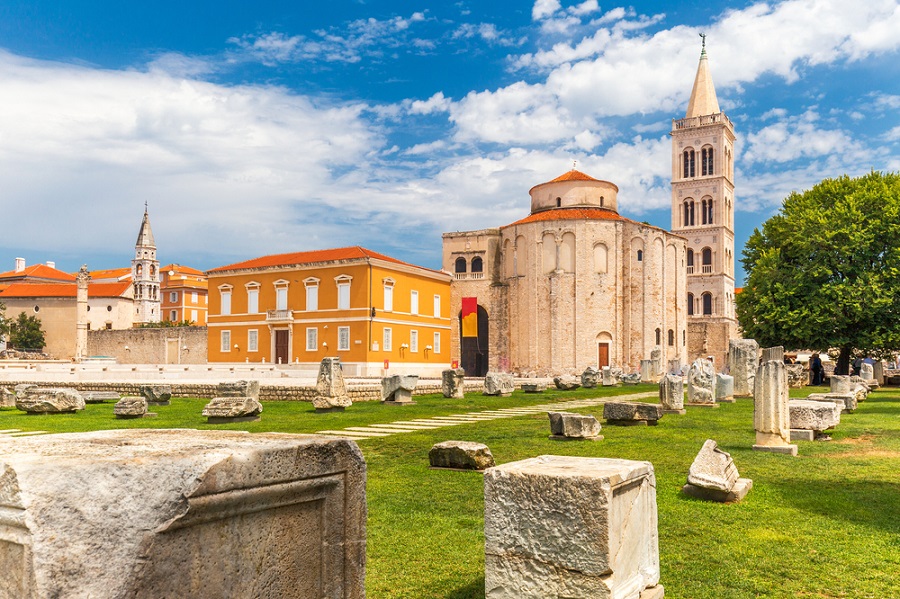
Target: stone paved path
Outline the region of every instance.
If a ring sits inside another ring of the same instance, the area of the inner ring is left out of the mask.
[[[551,411],[561,411],[599,406],[610,401],[631,401],[658,397],[654,391],[609,397],[574,400],[513,408],[509,408],[410,420],[399,420],[384,424],[375,424],[364,426],[353,426],[340,430],[319,430],[316,434],[345,438],[357,441],[373,438],[387,437],[393,435],[447,427],[536,414]]]
[[[48,431],[22,431],[19,429],[6,429],[4,430],[0,430],[0,436],[16,437],[37,435],[48,434]]]

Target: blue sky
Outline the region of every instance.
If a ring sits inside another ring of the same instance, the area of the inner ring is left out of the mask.
[[[710,64],[720,103],[737,128],[736,233],[738,248],[792,190],[805,190],[824,177],[900,168],[900,3],[896,0],[784,0],[780,2],[643,2],[626,5],[554,0],[432,3],[409,1],[329,2],[0,2],[0,271],[12,269],[16,255],[31,263],[53,260],[63,269],[128,267],[145,202],[149,205],[160,260],[205,269],[265,254],[358,244],[428,267],[440,267],[441,232],[504,225],[528,214],[528,189],[567,171],[576,159],[580,171],[618,184],[620,213],[670,228],[670,119],[683,117],[700,54],[699,32],[707,33]]]

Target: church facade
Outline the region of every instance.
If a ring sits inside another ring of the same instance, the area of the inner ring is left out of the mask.
[[[663,362],[678,359],[682,364],[699,356],[711,355],[723,365],[729,339],[738,334],[734,316],[734,176],[734,132],[732,124],[718,108],[704,46],[686,117],[672,122],[672,232],[628,219],[618,213],[618,187],[575,170],[531,188],[531,214],[504,227],[443,234],[442,268],[451,274],[452,354],[469,375],[478,376],[496,370],[540,376],[580,372],[587,367],[619,366],[633,372],[657,350]],[[477,323],[462,335],[463,306]]]

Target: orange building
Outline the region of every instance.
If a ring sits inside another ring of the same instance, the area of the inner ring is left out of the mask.
[[[207,320],[208,298],[208,288],[207,277],[202,271],[178,264],[170,264],[161,268],[161,315],[163,321],[177,322],[188,321],[197,326],[206,326]]]
[[[210,292],[208,324],[209,329],[208,358],[210,362],[261,362],[317,366],[324,357],[340,357],[346,374],[352,376],[382,376],[386,362],[394,372],[436,375],[450,364],[450,274],[409,264],[358,246],[267,256],[213,269],[207,272]]]

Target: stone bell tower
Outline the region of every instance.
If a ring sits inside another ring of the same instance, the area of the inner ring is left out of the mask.
[[[717,371],[724,368],[729,339],[738,336],[734,305],[734,126],[719,106],[709,67],[705,44],[705,34],[701,34],[703,41],[699,63],[685,117],[672,122],[672,232],[687,238],[687,268],[688,360],[713,355]]]
[[[156,256],[156,248],[150,224],[146,205],[135,248],[135,257],[132,261],[132,274],[135,310],[134,315],[134,324],[154,323],[160,321],[160,308],[161,310],[159,263]]]

